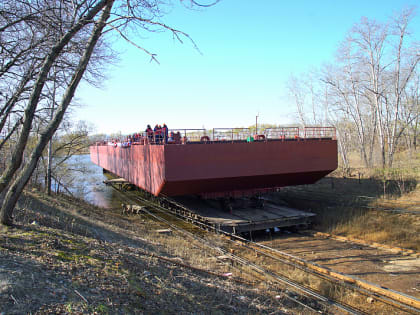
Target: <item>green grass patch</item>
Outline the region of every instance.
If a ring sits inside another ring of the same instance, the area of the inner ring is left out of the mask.
[[[100,304],[95,307],[94,308],[94,313],[98,313],[103,315],[107,315],[111,313],[109,313],[109,309],[106,305],[102,304]]]
[[[57,251],[56,256],[59,260],[78,263],[84,263],[89,264],[93,266],[97,266],[99,265],[101,261],[91,256],[76,253],[72,253],[64,251]]]
[[[146,295],[144,291],[141,287],[135,276],[131,274],[128,278],[128,283],[131,290],[133,290],[135,295],[143,297],[146,297]]]

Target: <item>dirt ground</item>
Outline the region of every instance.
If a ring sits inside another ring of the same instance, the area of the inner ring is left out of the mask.
[[[0,228],[0,314],[198,314],[308,314],[307,310],[285,298],[284,292],[263,284],[250,285],[239,281],[240,271],[229,264],[215,259],[214,253],[204,251],[201,245],[176,235],[162,235],[156,232],[157,227],[151,223],[138,217],[123,217],[115,210],[100,209],[65,197],[47,197],[36,192],[26,192],[15,213],[16,228]]]

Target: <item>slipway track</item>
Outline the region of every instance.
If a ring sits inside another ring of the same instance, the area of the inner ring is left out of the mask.
[[[124,192],[120,190],[122,201],[140,206],[143,213],[163,222],[172,229],[195,238],[200,238],[203,234],[202,230],[210,230],[227,236],[225,246],[218,248],[221,255],[237,263],[250,267],[262,277],[272,282],[287,286],[306,298],[298,302],[317,312],[327,312],[338,308],[342,312],[355,314],[380,312],[381,313],[394,313],[405,314],[420,313],[420,300],[416,297],[364,280],[354,275],[341,272],[333,266],[311,259],[302,258],[299,254],[291,250],[296,240],[289,241],[290,248],[276,247],[276,241],[252,241],[224,231],[218,230],[204,222],[197,221],[188,213],[188,209],[168,198],[155,197],[145,192]],[[192,227],[185,229],[185,221],[194,223],[196,227],[200,227],[201,233]],[[202,243],[208,246],[213,246],[209,241],[203,239]],[[311,251],[310,247],[306,248],[302,245],[300,250]],[[276,240],[280,244],[286,244],[286,241]],[[304,281],[292,280],[297,276]],[[183,224],[176,223],[184,220]],[[311,298],[310,302],[306,301],[307,298]],[[369,258],[372,262],[376,258]],[[296,246],[295,250],[300,247]]]

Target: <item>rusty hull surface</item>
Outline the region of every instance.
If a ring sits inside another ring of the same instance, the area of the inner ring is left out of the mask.
[[[233,143],[229,142],[156,145],[136,145],[126,148],[103,145],[89,147],[92,162],[134,184],[139,187],[152,193],[157,196],[161,193],[170,196],[246,190],[270,188],[313,183],[337,168],[337,141],[329,139],[305,139],[305,140],[246,142]]]

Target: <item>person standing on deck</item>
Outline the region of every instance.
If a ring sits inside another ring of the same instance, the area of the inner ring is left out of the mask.
[[[155,143],[160,143],[161,135],[161,128],[160,126],[156,124],[154,128]]]
[[[164,140],[165,145],[168,141],[168,128],[166,124],[164,122],[162,129],[162,131],[164,139]]]
[[[147,125],[147,127],[145,131],[148,139],[149,143],[152,143],[153,141],[153,131],[150,125]]]

